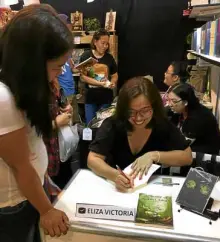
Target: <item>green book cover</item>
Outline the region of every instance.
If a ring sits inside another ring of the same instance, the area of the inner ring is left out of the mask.
[[[136,218],[136,222],[143,223],[150,225],[155,226],[173,227],[173,223],[172,202],[172,197],[170,196],[154,196],[141,193],[140,192],[138,202]]]

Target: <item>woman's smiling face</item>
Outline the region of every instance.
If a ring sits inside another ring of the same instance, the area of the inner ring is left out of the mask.
[[[130,104],[129,113],[129,121],[135,129],[145,128],[147,125],[151,120],[153,115],[153,111],[150,103],[144,95],[139,95],[139,96],[133,99]]]

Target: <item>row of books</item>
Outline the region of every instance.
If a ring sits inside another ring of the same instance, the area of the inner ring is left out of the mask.
[[[199,53],[212,56],[220,57],[220,19],[219,19],[212,21],[208,22],[200,28],[197,29],[193,32],[192,37],[191,45],[191,49]]]

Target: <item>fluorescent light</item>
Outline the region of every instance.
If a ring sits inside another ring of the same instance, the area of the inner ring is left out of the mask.
[[[88,3],[94,2],[94,0],[87,0],[87,4]]]

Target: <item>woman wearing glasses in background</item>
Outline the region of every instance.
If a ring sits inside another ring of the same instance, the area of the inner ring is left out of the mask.
[[[176,84],[180,83],[184,83],[188,80],[189,76],[189,74],[187,71],[187,63],[185,62],[175,61],[171,63],[168,68],[164,75],[164,83],[169,87],[163,96],[163,102],[165,106],[167,103],[167,95],[171,87]]]
[[[146,80],[142,77],[137,77],[126,82],[120,91],[116,108],[116,112],[114,116],[105,120],[98,131],[95,139],[90,146],[90,152],[88,158],[88,167],[98,175],[115,182],[117,189],[124,192],[131,187],[131,175],[129,180],[122,176],[116,168],[116,165],[123,169],[132,163],[134,164],[133,171],[133,177],[139,175],[141,179],[143,174],[147,172],[153,162],[159,163],[168,166],[181,166],[190,165],[192,161],[191,150],[184,137],[178,129],[166,119],[161,97],[155,85],[150,80]]]
[[[183,134],[186,138],[190,140],[191,146],[192,151],[197,152],[212,154],[218,155],[220,148],[220,135],[218,126],[217,121],[215,117],[211,111],[201,104],[195,95],[194,89],[189,84],[183,83],[185,84],[177,84],[171,87],[170,91],[169,89],[168,100],[169,106],[174,113],[178,114],[178,120],[171,119],[180,129]]]

